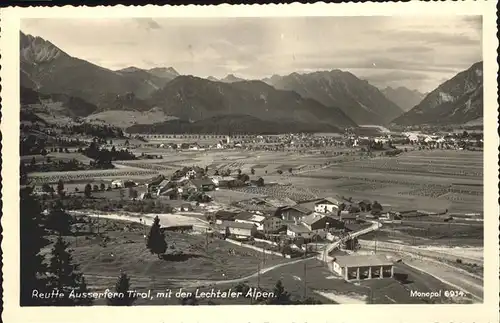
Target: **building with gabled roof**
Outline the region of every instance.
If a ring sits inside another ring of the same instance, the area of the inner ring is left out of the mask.
[[[313,211],[309,209],[305,208],[300,205],[294,205],[292,206],[288,206],[281,209],[280,211],[282,219],[285,221],[296,222],[294,221],[299,220],[303,217],[312,213],[313,213]]]
[[[346,280],[357,279],[355,280],[378,278],[393,277],[394,271],[394,262],[382,256],[372,255],[352,255],[348,256],[338,256],[333,259],[333,271],[335,272]]]

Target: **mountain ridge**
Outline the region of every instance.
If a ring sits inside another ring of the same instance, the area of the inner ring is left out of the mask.
[[[358,124],[370,124],[374,123],[385,124],[392,120],[404,112],[393,102],[389,100],[376,88],[365,81],[358,78],[352,73],[336,69],[329,71],[319,71],[301,74],[295,72],[285,76],[274,75],[264,80],[278,89],[295,91],[302,96],[308,98],[312,98],[326,106],[334,106],[339,108],[351,119]]]
[[[417,90],[412,90],[405,87],[401,86],[394,88],[389,86],[380,90],[389,100],[393,102],[397,105],[405,112],[409,111],[419,103],[426,96]]]
[[[428,94],[425,97],[418,105],[401,116],[393,120],[394,124],[405,125],[438,124],[444,125],[447,124],[463,124],[483,117],[483,63],[481,61],[475,63],[465,70],[458,73],[450,79],[444,82]]]

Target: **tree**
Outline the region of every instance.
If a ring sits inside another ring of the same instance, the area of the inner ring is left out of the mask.
[[[276,172],[281,175],[282,173],[283,175],[283,171],[280,169]]]
[[[164,234],[161,230],[160,225],[160,221],[158,216],[156,216],[150,230],[149,234],[147,238],[147,243],[146,245],[152,254],[158,255],[158,258],[161,258],[161,255],[165,253],[167,248],[167,243],[166,243]]]
[[[255,175],[255,169],[253,168],[251,168],[251,174],[254,175]]]
[[[257,181],[257,186],[261,187],[265,185],[264,183],[264,179],[261,177],[259,177]]]
[[[86,198],[90,198],[92,194],[92,188],[91,184],[87,184],[84,189],[84,194]]]
[[[64,184],[61,178],[58,182],[57,187],[57,193],[60,195],[62,195],[64,190]]]
[[[290,167],[288,170],[289,173],[292,173],[293,171],[292,167],[291,169]]]
[[[23,188],[20,192],[20,288],[20,306],[39,306],[46,305],[46,300],[31,296],[34,289],[42,293],[48,291],[46,274],[47,268],[43,262],[44,258],[40,253],[41,249],[50,244],[49,240],[45,238],[46,232],[42,217],[42,211],[40,203],[32,194],[31,188]]]
[[[49,300],[52,305],[66,306],[85,305],[91,305],[93,301],[91,297],[86,297],[89,292],[83,275],[78,271],[79,265],[74,263],[70,252],[68,249],[69,244],[63,240],[61,236],[59,236],[52,249],[50,262],[48,268],[48,279],[50,289],[57,290],[65,296],[61,297],[54,297]]]
[[[115,290],[117,297],[108,298],[107,303],[111,306],[130,306],[134,303],[137,298],[137,296],[129,294],[128,291],[130,291],[130,280],[126,273],[121,273],[121,274],[117,281],[115,286]]]
[[[53,193],[54,191],[53,186],[52,188],[49,184],[45,183],[42,186],[42,191],[48,193]]]
[[[46,226],[47,228],[56,232],[59,234],[67,234],[71,231],[72,217],[63,210],[62,205],[58,200],[48,215],[46,222]]]
[[[94,192],[98,192],[99,190],[99,186],[96,184],[93,185],[93,190]]]
[[[273,290],[274,296],[273,298],[269,298],[267,302],[268,304],[275,305],[284,305],[289,304],[291,303],[290,294],[286,291],[285,290],[281,280],[278,280]]]
[[[371,207],[371,214],[376,215],[380,215],[383,210],[383,208],[381,204],[376,201],[374,201]]]
[[[101,183],[100,185],[100,189],[101,191],[105,191],[106,187],[104,183]]]
[[[133,199],[134,201],[138,196],[138,191],[131,187],[129,189],[129,198]]]

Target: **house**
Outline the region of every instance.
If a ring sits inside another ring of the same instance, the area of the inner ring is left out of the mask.
[[[225,221],[234,221],[238,213],[236,212],[227,211],[223,210],[219,210],[213,214],[213,218],[217,224],[220,224]]]
[[[308,228],[305,225],[298,223],[299,224],[291,223],[287,225],[287,236],[291,237],[292,238],[296,238],[300,237],[305,239],[309,239],[313,237],[314,233]]]
[[[263,222],[263,231],[266,233],[273,233],[278,231],[285,226],[281,218],[274,216],[266,216]]]
[[[336,213],[339,209],[339,205],[342,203],[336,199],[332,197],[327,197],[316,202],[314,208],[315,212],[326,213]]]
[[[245,223],[230,221],[222,221],[219,227],[221,234],[223,229],[225,234],[235,235],[237,239],[248,238],[254,236],[257,231],[257,227],[253,224]]]
[[[353,213],[349,213],[349,211],[341,211],[339,216],[340,220],[346,224],[348,224],[357,223],[358,215]]]
[[[256,186],[260,187],[264,186],[264,179],[262,177],[258,176],[254,176],[250,177],[249,183],[254,186]]]
[[[124,181],[122,180],[115,180],[111,182],[111,187],[114,188],[123,188],[124,186]]]
[[[312,213],[314,212],[300,205],[294,205],[292,206],[288,206],[281,209],[281,216],[284,221],[290,221],[294,222],[295,220],[299,220],[303,217]]]
[[[327,217],[322,214],[315,212],[313,213],[303,217],[300,221],[300,223],[307,227],[309,230],[314,231],[321,230],[319,229],[325,230],[327,227],[328,217]]]
[[[243,212],[238,213],[234,221],[240,223],[246,223],[255,225],[259,231],[263,231],[264,227],[263,226],[263,221],[265,217],[261,215],[259,215],[245,211],[241,211]]]
[[[198,191],[213,191],[215,188],[215,184],[209,179],[193,179],[189,181],[188,186],[188,187],[193,188],[194,188]]]
[[[211,179],[215,186],[216,185],[218,187],[227,187],[234,186],[236,180],[237,179],[231,176],[212,176]]]
[[[175,185],[173,182],[167,179],[164,179],[157,187],[157,195],[161,195],[168,190],[174,187]]]
[[[370,211],[371,209],[371,203],[370,201],[365,199],[359,202],[358,203],[358,207],[359,207],[361,211]]]

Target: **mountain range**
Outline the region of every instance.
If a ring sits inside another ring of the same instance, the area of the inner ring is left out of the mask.
[[[403,86],[395,88],[387,87],[380,91],[391,101],[398,105],[402,110],[406,112],[410,110],[414,107],[421,102],[425,95],[421,93],[417,90],[411,90]]]
[[[286,76],[279,76],[275,75],[265,80],[269,84],[278,89],[291,90],[296,92],[304,97],[311,98],[316,100],[327,106],[334,106],[338,107],[357,124],[385,124],[403,113],[402,109],[393,102],[389,100],[375,87],[369,84],[367,81],[361,80],[351,73],[338,70],[321,71],[305,74],[292,73]]]
[[[426,106],[444,106],[443,111],[454,105],[452,120],[467,120],[477,115],[476,106],[482,102],[482,92],[474,90],[482,79],[477,73],[466,77],[468,85],[462,84],[460,80],[449,80],[457,87],[444,86],[446,95],[436,96],[434,92],[429,93],[422,102],[418,102],[419,92],[401,88],[380,90],[350,73],[338,70],[324,71],[305,74],[294,73],[284,76],[277,75],[261,80],[246,80],[231,74],[221,79],[210,77],[206,79],[187,75],[180,75],[173,67],[142,69],[133,66],[114,71],[69,55],[50,42],[21,32],[20,39],[20,57],[21,103],[35,111],[45,111],[53,115],[59,114],[69,117],[82,117],[88,120],[97,120],[126,127],[134,125],[134,129],[161,131],[180,129],[190,129],[194,131],[201,129],[217,129],[217,117],[226,131],[235,125],[245,128],[244,121],[261,130],[284,129],[290,132],[305,129],[317,129],[323,131],[366,124],[388,124],[392,119],[396,123],[409,124],[425,121]],[[433,113],[444,117],[447,112]],[[405,113],[412,104],[415,108]],[[464,112],[468,117],[459,118]],[[469,94],[460,95],[462,90]],[[279,123],[288,127],[278,127]]]
[[[401,125],[408,125],[431,124],[437,125],[462,124],[469,123],[473,121],[481,120],[483,116],[483,62],[477,62],[466,70],[459,73],[452,78],[439,85],[436,89],[427,94],[423,100],[413,108],[404,114],[396,118],[393,123]]]

